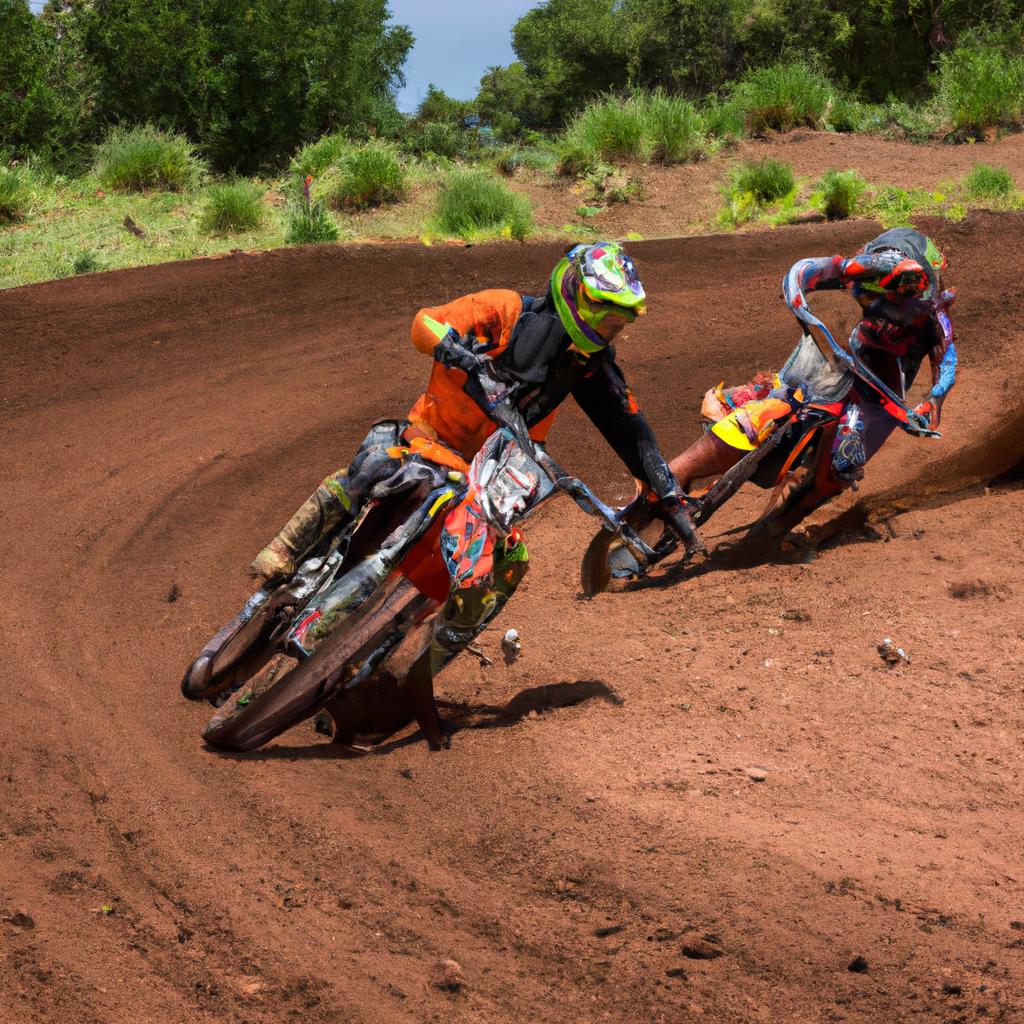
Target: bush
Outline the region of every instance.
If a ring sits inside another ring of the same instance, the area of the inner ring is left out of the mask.
[[[1012,195],[1015,185],[1014,178],[1008,169],[1004,167],[996,167],[984,164],[978,162],[965,180],[965,188],[969,197],[975,199],[990,199],[1007,198]]]
[[[730,174],[729,194],[748,193],[752,194],[758,203],[769,203],[782,198],[796,188],[796,181],[791,165],[777,161],[771,158],[765,158],[758,161],[746,161],[734,167]]]
[[[864,178],[855,170],[842,171],[828,170],[821,180],[819,188],[822,209],[829,220],[844,219],[850,216],[856,207],[857,203],[867,184]]]
[[[312,178],[307,176],[301,199],[293,202],[289,207],[288,224],[285,239],[286,244],[306,244],[336,241],[339,235],[338,229],[326,208],[323,200],[313,201],[311,197]]]
[[[339,164],[337,176],[332,179],[329,189],[329,200],[340,208],[362,209],[397,201],[404,195],[407,186],[406,175],[395,148],[391,144],[380,142],[371,142],[348,153]]]
[[[962,46],[940,56],[938,97],[941,109],[956,132],[980,136],[988,129],[1019,124],[1024,116],[1024,58],[1018,53],[1006,52],[992,45],[979,44],[972,46]]]
[[[670,96],[659,90],[646,98],[645,125],[647,134],[652,144],[652,157],[665,164],[695,160],[706,152],[707,144],[706,132],[703,120],[692,103],[679,96]]]
[[[35,198],[35,190],[31,170],[24,163],[13,166],[0,166],[0,221],[17,221],[25,218],[30,211]]]
[[[786,131],[799,126],[818,127],[822,124],[832,98],[833,90],[828,79],[803,62],[791,62],[758,69],[746,74],[733,91],[733,97],[743,110],[746,128],[754,133],[769,130]]]
[[[150,125],[144,125],[129,129],[119,127],[112,130],[105,141],[97,146],[94,163],[94,172],[104,187],[111,190],[142,191],[149,189],[180,191],[197,185],[205,173],[205,167],[186,138],[181,134],[163,131]]]
[[[343,157],[353,149],[353,142],[341,132],[322,136],[317,140],[302,147],[291,160],[290,169],[304,179],[308,174],[319,178],[329,167],[339,164]]]
[[[206,232],[223,233],[248,230],[256,228],[262,219],[263,209],[261,192],[255,184],[245,180],[215,184],[208,189],[206,195],[206,205],[202,218],[202,227]]]
[[[438,196],[433,221],[434,227],[441,233],[471,240],[481,235],[492,234],[522,238],[532,230],[532,213],[528,199],[510,192],[499,179],[487,171],[455,171],[443,186]]]

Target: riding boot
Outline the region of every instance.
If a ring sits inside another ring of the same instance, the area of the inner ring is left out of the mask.
[[[683,491],[689,494],[693,480],[720,475],[738,462],[746,453],[725,443],[712,433],[707,432],[669,463],[669,467]]]
[[[276,536],[258,555],[249,568],[253,575],[272,580],[292,575],[304,555],[349,515],[351,505],[339,480],[340,474],[331,474],[297,511]]]

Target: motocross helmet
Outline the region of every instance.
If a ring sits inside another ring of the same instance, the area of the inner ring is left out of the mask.
[[[590,245],[576,245],[555,265],[551,279],[551,291],[555,307],[574,347],[586,356],[607,347],[608,341],[596,330],[606,316],[613,313],[629,321],[644,313],[646,295],[633,261],[616,242],[600,242]]]
[[[929,281],[928,288],[919,296],[923,299],[931,299],[941,294],[942,290],[941,272],[947,267],[946,258],[933,240],[914,229],[908,228],[896,228],[884,232],[863,247],[862,252],[871,253],[891,251],[915,261],[924,269]],[[883,293],[887,290],[879,284],[862,283],[860,287],[865,291]]]

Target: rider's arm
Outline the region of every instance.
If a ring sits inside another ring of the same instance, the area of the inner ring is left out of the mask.
[[[930,427],[934,429],[940,423],[942,406],[946,397],[955,385],[958,357],[949,310],[955,298],[955,292],[947,291],[942,293],[936,305],[934,325],[938,336],[938,341],[929,351],[933,385],[927,399],[914,410],[927,417]]]
[[[453,328],[457,336],[464,337],[471,334],[476,341],[477,350],[489,352],[504,346],[512,329],[522,312],[522,296],[515,291],[503,289],[491,289],[463,296],[442,305],[420,309],[413,319],[411,337],[414,348],[431,356],[439,339],[433,324],[441,324]]]
[[[688,549],[698,549],[700,545],[680,498],[675,478],[659,448],[652,429],[640,410],[611,352],[607,351],[602,357],[592,357],[592,365],[588,373],[577,382],[572,391],[573,397],[636,479],[647,486],[654,499],[658,513],[686,544]]]

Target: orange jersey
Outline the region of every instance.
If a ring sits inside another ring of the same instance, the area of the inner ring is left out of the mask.
[[[467,379],[465,372],[435,362],[425,391],[407,413],[413,427],[459,452],[469,461],[497,427],[463,390]],[[512,331],[523,311],[522,296],[516,291],[504,289],[489,289],[458,298],[444,305],[421,309],[414,318],[411,333],[413,345],[422,352],[431,356],[438,340],[423,319],[428,317],[454,328],[460,336],[471,333],[488,348],[482,353],[490,359],[500,355],[508,346]],[[555,416],[553,412],[530,428],[530,436],[536,441],[544,441]]]

